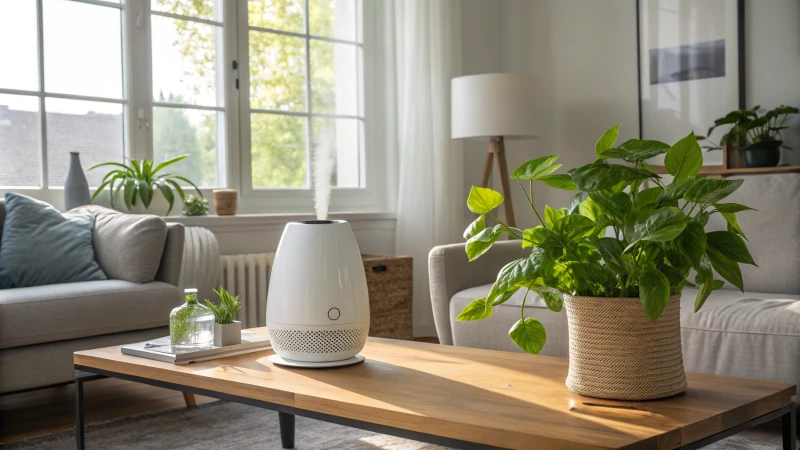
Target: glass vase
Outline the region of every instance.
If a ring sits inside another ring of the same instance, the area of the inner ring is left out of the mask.
[[[170,339],[174,351],[183,351],[212,346],[213,342],[213,332],[214,316],[211,310],[197,301],[197,289],[185,289],[184,296],[186,303],[172,310],[170,317]]]

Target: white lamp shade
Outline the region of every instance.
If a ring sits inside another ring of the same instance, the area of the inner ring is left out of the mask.
[[[507,74],[483,74],[454,78],[451,82],[451,110],[452,118],[451,137],[455,139],[500,136],[511,139],[536,137],[535,120],[536,92],[539,83],[536,77],[529,75]]]

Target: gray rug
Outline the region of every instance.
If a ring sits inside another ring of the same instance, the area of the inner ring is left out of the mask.
[[[277,413],[244,405],[220,401],[189,409],[185,408],[158,413],[120,419],[87,427],[86,444],[87,449],[117,450],[206,449],[281,449]],[[307,449],[402,450],[445,450],[442,447],[327,423],[297,416],[296,431],[296,449],[301,450]],[[41,450],[74,449],[74,431],[66,431],[5,445],[0,445],[0,449],[9,450],[36,449]],[[780,433],[770,432],[754,441],[744,436],[735,436],[716,444],[703,448],[707,450],[770,450],[781,448]]]

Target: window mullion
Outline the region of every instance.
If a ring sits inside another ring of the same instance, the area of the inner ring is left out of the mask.
[[[305,56],[306,88],[305,103],[306,101],[306,111],[308,114],[306,121],[306,187],[311,189],[311,178],[313,169],[311,165],[311,154],[313,134],[312,129],[312,121],[311,114],[313,113],[312,104],[311,81],[310,33],[309,0],[304,0],[304,12],[305,22],[304,26],[305,38]]]
[[[36,0],[37,16],[37,49],[38,55],[39,103],[39,118],[40,140],[40,160],[41,188],[48,189],[48,183],[47,144],[45,99],[43,94],[45,90],[44,61],[44,45],[43,16],[43,0]]]

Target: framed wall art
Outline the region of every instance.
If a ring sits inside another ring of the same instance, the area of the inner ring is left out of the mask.
[[[639,114],[640,138],[674,143],[692,130],[699,136],[703,136],[716,119],[745,106],[744,51],[744,0],[636,0],[639,74]],[[704,165],[722,165],[722,152],[713,151],[704,154]],[[659,160],[654,159],[653,164],[663,164],[663,157]]]

